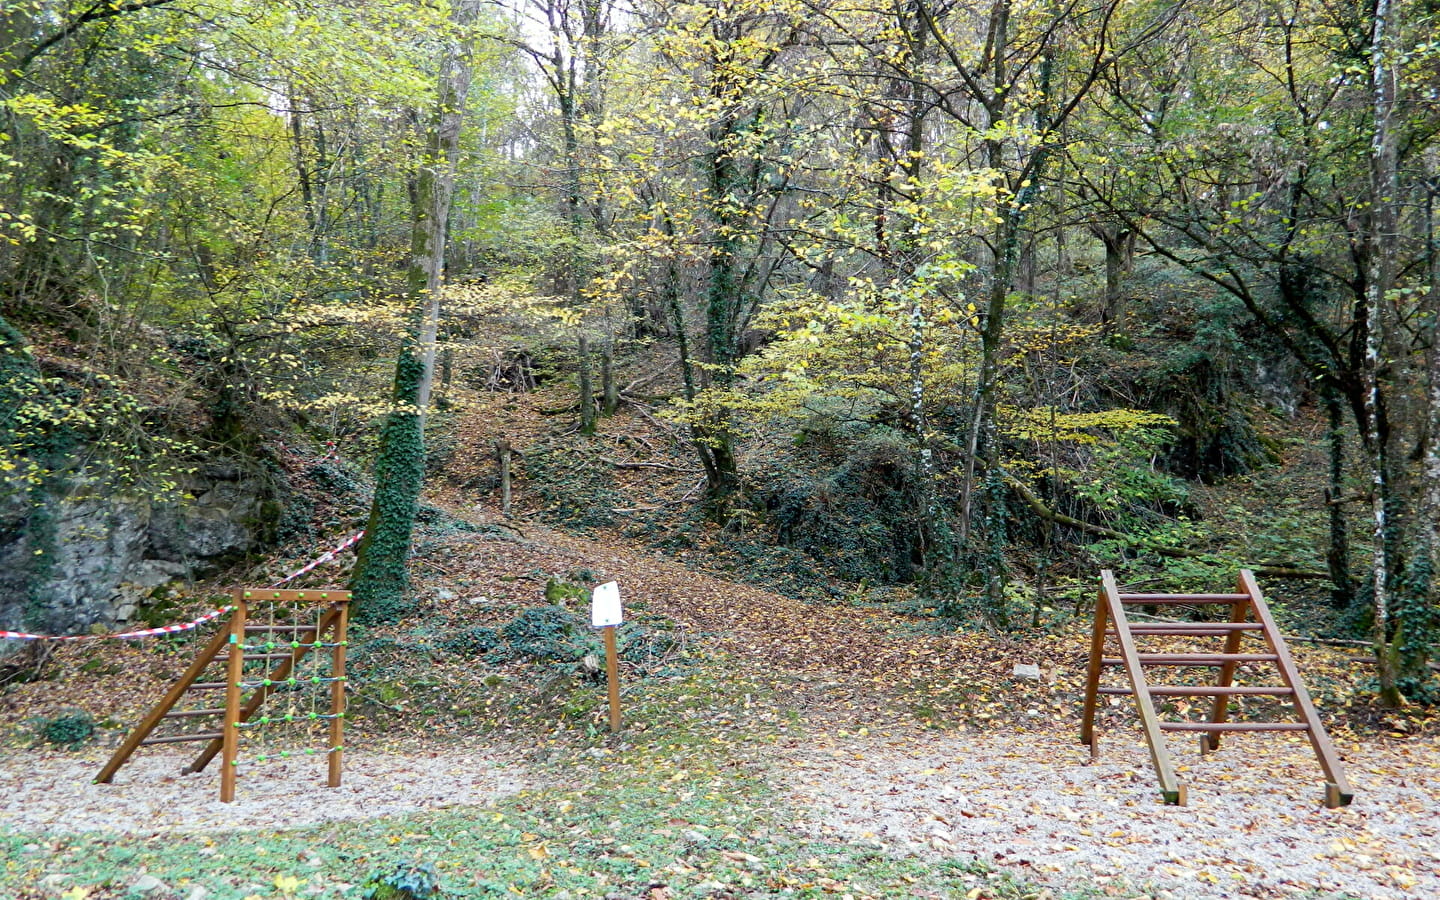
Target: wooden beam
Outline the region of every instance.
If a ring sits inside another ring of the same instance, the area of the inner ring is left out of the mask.
[[[290,590],[259,588],[242,588],[236,590],[236,597],[250,602],[315,603],[349,603],[351,592],[339,590]]]
[[[1252,603],[1250,596],[1241,585],[1241,593],[1244,599],[1236,600],[1231,607],[1231,622],[1238,625],[1246,623]],[[1215,696],[1211,711],[1210,722],[1218,725],[1227,721],[1229,713],[1229,702],[1228,695],[1222,693]],[[1221,667],[1217,679],[1217,686],[1224,688],[1232,686],[1238,664],[1238,659],[1227,659]],[[1227,634],[1224,649],[1224,657],[1238,657],[1243,635],[1239,630]],[[1202,752],[1213,752],[1219,750],[1221,731],[1213,731],[1205,735],[1201,741]]]
[[[1102,692],[1099,686],[1103,668],[1102,663],[1105,642],[1108,631],[1107,618],[1108,603],[1103,587],[1097,600],[1091,639],[1090,653],[1087,665],[1086,681],[1080,738],[1081,742],[1089,746],[1092,759],[1098,758],[1098,740],[1095,729],[1095,721],[1098,705],[1098,694]]]
[[[1136,701],[1143,729],[1151,752],[1152,760],[1161,784],[1162,795],[1166,803],[1172,805],[1185,805],[1187,797],[1184,787],[1176,777],[1153,703],[1149,697],[1147,684],[1119,595],[1113,572],[1105,569],[1102,573],[1101,602],[1107,605],[1109,615],[1115,619],[1117,637]]]
[[[241,700],[241,682],[243,678],[245,628],[248,609],[247,592],[237,588],[235,595],[237,609],[232,619],[229,640],[229,653],[227,663],[225,715],[221,734],[212,740],[211,745],[219,743],[223,750],[220,798],[221,802],[234,802],[236,784]]]
[[[328,735],[330,744],[327,783],[329,787],[337,787],[341,785],[343,757],[344,714],[347,706],[345,674],[348,626],[348,603],[341,603],[338,608],[338,614],[335,619],[331,674],[335,679],[331,684],[331,716]],[[316,642],[323,632],[317,627]]]
[[[1298,716],[1308,727],[1309,739],[1328,781],[1325,794],[1326,808],[1335,808],[1349,804],[1353,799],[1353,792],[1345,775],[1337,753],[1302,681],[1252,572],[1248,570],[1241,570],[1239,578],[1240,584],[1251,596],[1256,617],[1264,626],[1264,635],[1274,654],[1278,657],[1277,666],[1286,685],[1294,690],[1294,704]]]

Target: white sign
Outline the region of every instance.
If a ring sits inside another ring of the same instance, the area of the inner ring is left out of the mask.
[[[609,582],[596,587],[593,592],[591,614],[593,627],[599,628],[620,625],[623,621],[623,617],[618,582]]]

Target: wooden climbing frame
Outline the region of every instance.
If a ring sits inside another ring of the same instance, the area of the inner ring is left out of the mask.
[[[1187,787],[1178,780],[1165,744],[1164,731],[1200,733],[1202,753],[1218,750],[1223,732],[1305,732],[1326,776],[1325,805],[1331,809],[1349,804],[1354,797],[1335,751],[1251,571],[1241,570],[1236,594],[1180,594],[1120,593],[1112,571],[1105,569],[1096,609],[1082,716],[1081,741],[1098,757],[1095,722],[1100,695],[1134,695],[1165,803],[1186,805]],[[1126,605],[1229,606],[1228,621],[1131,623],[1125,611]],[[1274,697],[1291,701],[1296,722],[1234,722],[1229,719],[1231,698],[1246,696]],[[1207,722],[1161,721],[1155,702],[1156,697],[1213,697]],[[1136,637],[1223,638],[1222,650],[1145,652],[1137,648]],[[1219,674],[1214,685],[1150,684],[1144,672],[1151,668],[1169,669],[1216,668]],[[1272,685],[1235,685],[1235,675],[1240,667],[1273,667],[1280,683]],[[1124,667],[1130,681],[1128,687],[1101,686],[1101,674],[1106,667]],[[1246,652],[1245,637],[1263,637],[1265,652]],[[1120,655],[1108,658],[1104,652],[1112,639]]]
[[[332,590],[283,590],[267,588],[241,588],[234,591],[233,610],[227,627],[216,634],[157,705],[141,721],[117,749],[96,778],[96,783],[108,783],[140,746],[201,741],[207,744],[184,772],[200,773],[218,753],[222,758],[220,801],[232,802],[235,797],[241,728],[251,723],[273,692],[301,684],[328,687],[328,712],[307,717],[327,722],[328,786],[337,787],[341,782],[343,752],[343,725],[346,708],[345,679],[349,592]],[[313,624],[275,624],[272,609],[281,604],[317,608],[318,616]],[[312,650],[330,651],[329,675],[296,678],[297,664]],[[218,729],[151,735],[164,721],[221,718]],[[215,691],[224,691],[224,705],[175,709],[186,695],[213,696]],[[260,677],[246,676],[246,662],[275,663]],[[200,680],[212,666],[225,665],[223,680]],[[271,604],[270,622],[253,616],[257,605]],[[258,647],[247,645],[247,635],[264,634],[271,639]],[[286,636],[282,641],[273,640],[278,633]]]

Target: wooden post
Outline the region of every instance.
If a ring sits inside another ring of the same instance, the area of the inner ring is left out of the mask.
[[[343,718],[346,708],[346,692],[345,672],[348,617],[348,601],[337,604],[339,610],[333,633],[332,676],[335,680],[331,683],[331,716],[329,731],[329,750],[328,787],[340,787],[343,758]],[[317,628],[316,641],[320,641],[320,634]]]
[[[1224,725],[1228,719],[1230,698],[1222,692],[1214,698],[1210,719],[1211,724]],[[1217,687],[1226,688],[1232,687],[1238,664],[1235,660],[1227,660],[1220,670],[1217,682]],[[1231,607],[1230,621],[1237,624],[1243,623],[1248,619],[1252,604],[1249,598],[1235,602]],[[1235,628],[1226,637],[1223,653],[1228,656],[1233,656],[1239,653],[1244,635],[1243,631]],[[1201,753],[1215,752],[1220,748],[1221,732],[1215,731],[1201,735]],[[1241,593],[1246,593],[1243,578],[1239,589]]]
[[[602,629],[606,656],[606,665],[609,694],[609,726],[612,733],[619,731],[621,726],[620,695],[618,669],[618,653],[615,633],[617,626],[609,626]]]
[[[245,627],[248,609],[247,592],[238,588],[234,595],[236,608],[231,620],[227,665],[225,710],[222,732],[223,736],[221,784],[220,801],[226,803],[233,802],[235,797],[239,732],[245,639]]]
[[[508,439],[498,439],[495,444],[499,467],[501,494],[501,505],[502,515],[508,518],[511,514],[511,447]]]
[[[1108,604],[1103,587],[1097,599],[1091,642],[1090,658],[1088,663],[1081,728],[1081,742],[1088,745],[1092,759],[1098,758],[1098,740],[1095,729],[1095,722],[1098,706],[1098,695],[1100,684],[1106,634],[1108,626],[1106,613]]]

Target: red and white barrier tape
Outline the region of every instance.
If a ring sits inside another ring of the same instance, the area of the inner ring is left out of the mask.
[[[270,588],[277,588],[313,570],[319,566],[334,559],[336,555],[359,542],[364,536],[365,532],[363,530],[347,538],[332,550],[328,551],[306,565],[268,586]]]
[[[191,630],[231,611],[235,607],[227,606],[187,623],[164,626],[117,634],[58,636],[0,630],[0,639],[23,640],[79,641],[101,639],[132,639],[158,635],[176,633]]]
[[[192,630],[233,610],[234,606],[226,606],[186,623],[163,626],[116,634],[60,636],[0,630],[0,640],[29,640],[76,641],[106,639],[134,639],[159,635],[171,634]],[[364,537],[364,530],[350,537],[333,549],[268,587],[275,588],[287,583],[313,570],[323,563],[333,560],[337,554],[359,542]]]

